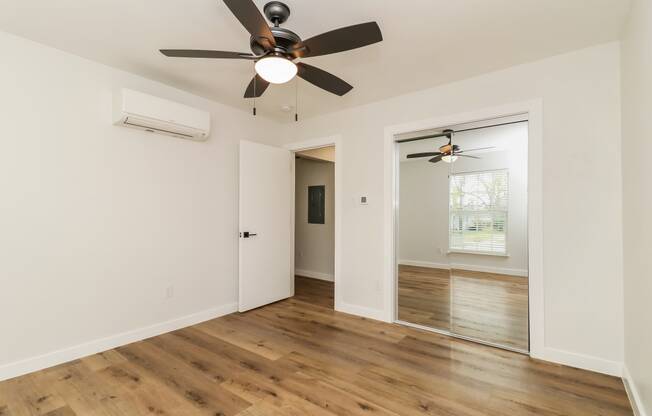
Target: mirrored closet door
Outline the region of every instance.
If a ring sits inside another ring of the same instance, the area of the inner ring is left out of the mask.
[[[450,332],[451,326],[451,283],[449,258],[447,254],[448,216],[448,204],[445,197],[450,171],[450,164],[441,161],[438,149],[446,141],[439,138],[429,138],[400,145],[400,171],[398,181],[399,194],[398,241],[398,320],[413,324]]]
[[[522,352],[529,351],[528,304],[527,194],[527,121],[513,117],[409,134],[399,138],[399,149],[397,229],[397,321],[463,338]]]

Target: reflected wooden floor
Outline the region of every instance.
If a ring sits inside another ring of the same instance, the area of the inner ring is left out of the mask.
[[[453,269],[451,273],[452,277],[452,310],[451,331],[457,334],[525,351],[529,350],[528,329],[528,281],[526,277],[512,276],[489,273]]]
[[[449,331],[464,336],[525,351],[529,350],[528,331],[528,278],[482,272],[478,272],[455,269],[451,270],[399,265],[398,302],[398,316],[400,320]]]
[[[450,270],[402,265],[399,265],[398,290],[398,320],[449,331],[450,329],[450,293],[451,287]]]
[[[533,360],[526,356],[428,332],[339,313],[317,302],[332,295],[332,286],[305,280],[297,281],[297,297],[241,314],[236,313],[49,369],[0,383],[0,416],[44,415],[49,416],[177,415],[186,416],[272,416],[393,415],[518,416],[551,415],[596,416],[632,415],[621,379]]]

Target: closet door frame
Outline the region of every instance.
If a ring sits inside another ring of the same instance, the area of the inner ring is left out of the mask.
[[[464,124],[510,116],[523,115],[528,121],[528,265],[529,283],[528,293],[530,356],[544,359],[545,347],[543,258],[542,193],[542,169],[543,103],[541,99],[533,100],[487,108],[475,111],[422,120],[386,127],[384,148],[385,158],[384,174],[385,192],[384,216],[385,220],[385,265],[383,314],[387,322],[397,322],[398,302],[398,263],[396,238],[398,234],[399,189],[398,184],[399,155],[397,142],[399,135],[422,130],[435,129],[453,125]],[[407,325],[464,339],[470,339],[447,332],[409,323],[398,322]],[[485,343],[503,348],[504,346]]]

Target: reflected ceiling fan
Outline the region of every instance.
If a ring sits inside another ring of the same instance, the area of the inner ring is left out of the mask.
[[[230,52],[223,51],[163,49],[159,51],[169,57],[228,59],[240,59],[254,61],[256,74],[249,84],[244,94],[245,98],[260,97],[271,83],[280,84],[288,82],[297,75],[316,86],[339,96],[348,93],[353,87],[338,77],[316,67],[295,60],[299,58],[308,58],[341,52],[366,46],[382,41],[382,34],[376,22],[363,23],[334,30],[303,40],[295,33],[279,26],[290,17],[290,8],[285,4],[278,1],[269,2],[264,7],[264,14],[274,26],[269,25],[252,0],[222,0],[250,34],[250,48],[253,53]]]
[[[439,147],[439,151],[433,152],[426,152],[409,154],[405,157],[409,159],[415,158],[430,157],[429,162],[434,163],[442,161],[449,163],[455,162],[459,157],[463,157],[477,159],[482,159],[479,157],[467,154],[470,152],[484,150],[494,149],[494,147],[487,147],[463,150],[457,145],[452,144],[452,138],[455,131],[448,129],[441,134],[430,136],[427,138],[442,137],[448,137],[448,143]]]

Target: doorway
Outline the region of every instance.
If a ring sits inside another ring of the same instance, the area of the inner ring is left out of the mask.
[[[335,145],[295,151],[295,195],[294,242],[295,299],[330,309],[334,309],[335,279]]]
[[[521,115],[404,133],[396,137],[398,156],[396,174],[396,194],[397,203],[395,239],[396,258],[395,319],[399,323],[524,353],[529,353],[528,219],[528,121],[526,115]]]

